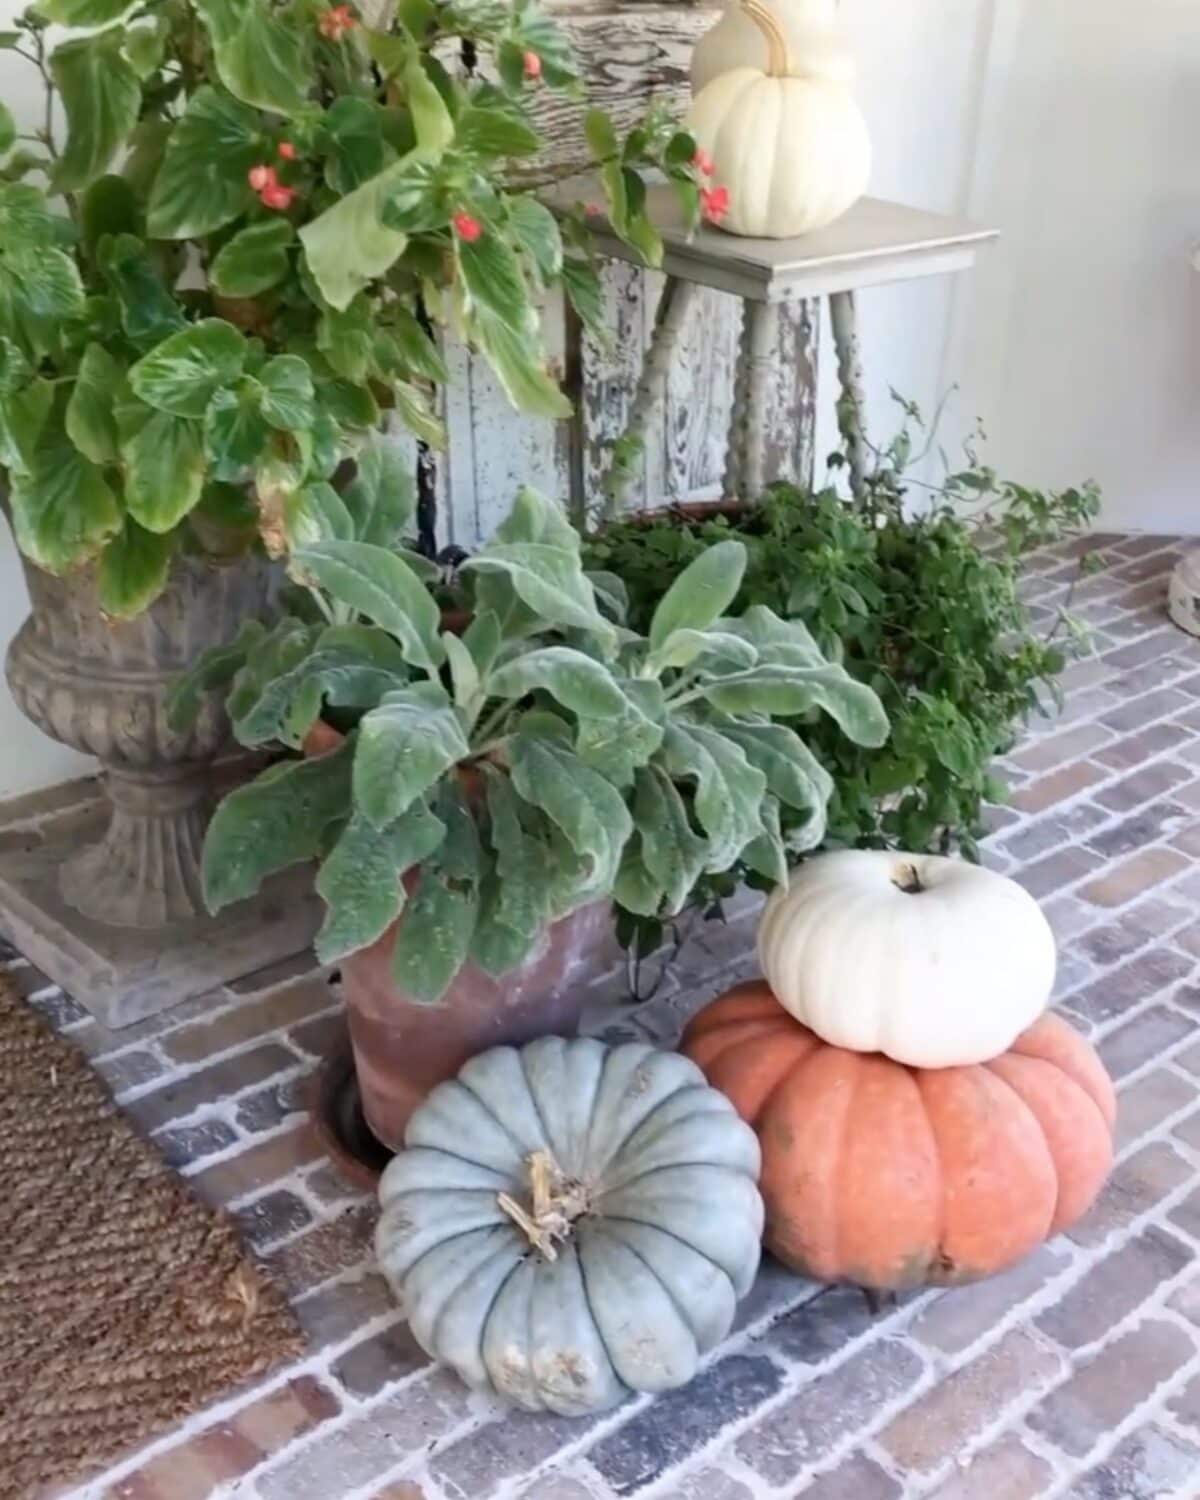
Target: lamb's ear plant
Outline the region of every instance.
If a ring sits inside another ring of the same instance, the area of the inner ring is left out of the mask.
[[[343,730],[344,743],[315,759],[286,759],[224,799],[209,828],[204,861],[207,900],[213,912],[254,893],[267,875],[301,860],[320,860],[317,887],[328,908],[317,951],[330,963],[373,942],[403,913],[394,959],[396,982],[415,1002],[435,1002],[468,958],[497,976],[522,963],[544,925],[592,900],[609,899],[651,924],[682,911],[702,876],[744,864],[772,880],[784,879],[790,854],[821,842],[831,782],[797,730],[777,721],[825,715],[856,743],[879,745],[889,729],[877,696],[825,657],[806,628],[759,606],[735,617],[726,613],[742,585],[746,548],[731,539],[702,552],[663,597],[643,635],[625,626],[623,588],[615,576],[585,574],[578,537],[559,507],[525,489],[491,540],[463,565],[472,615],[461,637],[442,628],[430,586],[397,550],[355,538],[322,539],[293,553],[292,576],[318,602],[319,621],[295,617],[198,663],[176,694],[181,719],[200,688],[227,684],[235,733],[243,745],[298,748],[320,717]]]

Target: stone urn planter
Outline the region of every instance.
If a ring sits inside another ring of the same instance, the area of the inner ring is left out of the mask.
[[[99,611],[92,568],[56,578],[22,559],[32,611],[10,646],[6,663],[9,688],[24,713],[48,735],[100,761],[104,800],[89,828],[75,819],[59,834],[41,824],[0,859],[0,922],[31,959],[109,1025],[122,1025],[305,947],[315,927],[315,903],[298,885],[284,902],[282,890],[216,922],[205,914],[201,885],[201,850],[215,782],[214,763],[231,742],[221,694],[210,696],[193,727],[179,734],[167,723],[166,702],[173,679],[204,649],[233,639],[244,619],[270,615],[276,582],[274,566],[258,556],[222,563],[179,558],[166,591],[141,615],[128,621],[110,621]]]

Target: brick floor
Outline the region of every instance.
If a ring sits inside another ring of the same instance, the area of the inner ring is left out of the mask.
[[[689,1389],[582,1422],[508,1413],[429,1365],[372,1264],[373,1206],[324,1159],[302,1116],[305,1083],[336,1025],[337,992],[310,963],[290,963],[120,1032],[105,1031],[1,944],[0,955],[42,1012],[86,1050],[134,1116],[210,1201],[231,1207],[290,1293],[310,1343],[302,1360],[200,1414],[62,1500],[776,1500],[1132,1500],[1200,1497],[1200,879],[1193,867],[1200,848],[1200,645],[1164,627],[1165,579],[1177,554],[1172,537],[1094,538],[1107,565],[1074,596],[1102,633],[1097,653],[1070,668],[1062,721],[1038,721],[998,772],[1015,790],[995,818],[988,859],[1039,895],[1060,941],[1060,1004],[1095,1039],[1120,1088],[1119,1166],[1088,1220],[1005,1275],[978,1286],[913,1295],[873,1316],[855,1291],[817,1288],[767,1261],[729,1339]],[[600,986],[589,1012],[593,1031],[670,1043],[689,1011],[750,970],[754,906],[743,899],[728,926],[710,925],[691,941],[652,1004],[611,1016],[619,975]],[[1031,560],[1029,594],[1047,614],[1064,601],[1082,545],[1070,543]]]

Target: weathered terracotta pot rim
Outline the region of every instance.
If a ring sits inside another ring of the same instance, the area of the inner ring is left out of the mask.
[[[738,517],[752,513],[757,507],[750,503],[734,499],[719,499],[706,501],[675,502],[634,512],[621,513],[603,524],[628,523],[640,526],[649,526],[673,519],[678,519],[691,523],[701,523],[721,516]],[[604,531],[604,524],[598,529]]]

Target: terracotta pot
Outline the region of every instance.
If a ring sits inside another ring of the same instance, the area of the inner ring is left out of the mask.
[[[420,1005],[408,999],[392,978],[392,955],[403,916],[371,946],[348,956],[341,962],[342,986],[363,1114],[374,1135],[393,1151],[400,1148],[409,1115],[436,1085],[454,1076],[470,1057],[495,1045],[519,1045],[545,1034],[573,1035],[577,1029],[591,979],[610,968],[618,956],[608,900],[589,904],[547,928],[526,964],[496,980],[473,964],[465,965],[437,1006]],[[318,721],[304,739],[304,752],[312,757],[336,749],[344,737],[333,727]],[[479,774],[468,767],[460,773],[469,800],[481,795]],[[411,891],[418,874],[414,869],[403,878]]]
[[[397,928],[391,929],[372,946],[348,957],[342,964],[343,989],[363,1111],[373,1133],[388,1147],[399,1150],[410,1114],[436,1085],[454,1076],[470,1057],[496,1045],[520,1045],[544,1034],[571,1035],[576,1032],[591,980],[612,964],[616,954],[609,901],[596,901],[548,927],[527,963],[496,980],[471,963],[463,967],[438,1006],[421,1006],[409,1001],[393,980],[391,966]]]
[[[687,523],[698,524],[724,516],[732,521],[755,508],[741,501],[728,499],[708,501],[677,502],[632,513],[622,513],[614,519],[645,525],[657,524],[665,520],[677,519]]]

